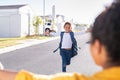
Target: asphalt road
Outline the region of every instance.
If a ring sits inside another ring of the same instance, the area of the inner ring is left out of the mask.
[[[41,74],[54,74],[60,72],[61,72],[61,58],[58,51],[55,53],[53,53],[53,50],[57,48],[59,43],[59,39],[55,40],[54,40],[44,43],[43,43],[36,45],[20,49],[6,53],[2,54],[0,54],[0,60],[6,69],[11,70],[18,71],[22,69],[24,69],[30,71],[34,73]],[[78,43],[78,46],[82,48],[80,49],[79,50],[79,54],[73,58],[72,57],[71,66],[70,64],[67,68],[67,72],[78,72],[83,74],[90,75],[97,71],[101,70],[101,68],[95,65],[95,64],[92,58],[91,57],[89,49],[89,44],[85,43],[90,40],[90,34],[88,33],[86,34],[81,34],[76,36],[76,39]]]

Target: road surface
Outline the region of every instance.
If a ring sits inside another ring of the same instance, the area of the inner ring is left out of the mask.
[[[59,39],[55,40],[53,40],[48,42],[39,44],[24,48],[9,52],[8,53],[0,54],[0,60],[3,64],[5,69],[11,70],[18,71],[22,69],[24,69],[30,71],[34,73],[41,74],[54,74],[60,72],[61,72],[61,58],[58,51],[55,53],[53,53],[53,50],[57,48],[59,43]],[[79,50],[79,54],[73,58],[72,57],[71,65],[67,66],[67,72],[78,72],[83,74],[90,75],[97,71],[101,70],[101,67],[96,66],[91,57],[89,49],[89,44],[85,43],[90,40],[90,34],[88,33],[84,34],[81,34],[76,36],[76,39],[78,43],[78,46],[82,48],[80,49]]]

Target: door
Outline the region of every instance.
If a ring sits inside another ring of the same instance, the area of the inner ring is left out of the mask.
[[[0,38],[5,37],[9,37],[10,35],[10,17],[8,16],[0,16]]]

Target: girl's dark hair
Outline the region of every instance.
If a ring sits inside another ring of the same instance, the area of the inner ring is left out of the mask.
[[[92,37],[91,42],[93,43],[96,41],[94,40],[99,40],[101,44],[105,46],[106,50],[107,50],[108,56],[109,57],[111,62],[120,62],[120,2],[116,2],[118,1],[114,2],[113,2],[110,7],[107,7],[105,11],[104,11],[96,18],[93,26],[91,35]]]
[[[64,25],[65,28],[66,25],[70,25],[71,27],[71,23],[70,22],[66,22]]]

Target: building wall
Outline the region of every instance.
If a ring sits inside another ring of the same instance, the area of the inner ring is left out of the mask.
[[[8,16],[0,16],[0,37],[8,37],[10,33],[10,17]]]
[[[10,15],[10,37],[20,37],[21,35],[21,22],[20,24],[21,19],[21,15],[17,14],[15,15]]]
[[[3,15],[5,16],[0,16],[0,37],[16,37],[20,36],[20,29],[21,31],[20,26],[21,26],[20,21],[20,15]]]
[[[19,14],[21,14],[21,36],[32,35],[34,34],[34,29],[32,24],[32,20],[33,16],[32,9],[28,6],[26,6],[19,9]]]
[[[23,7],[19,9],[1,9],[0,12],[0,38],[3,37],[20,37],[28,35],[28,28],[30,27],[30,30],[32,31],[29,31],[30,32],[32,32],[29,34],[33,34],[33,30],[31,25],[29,26],[29,25],[32,21],[32,19],[31,15],[32,15],[31,11],[29,7]],[[30,22],[29,20],[30,17]]]
[[[9,15],[11,15],[18,14],[18,10],[16,9],[1,9],[0,12],[0,16]]]
[[[28,15],[26,14],[21,14],[21,22],[20,20],[21,24],[21,36],[25,36],[28,35],[28,26],[29,28]]]

